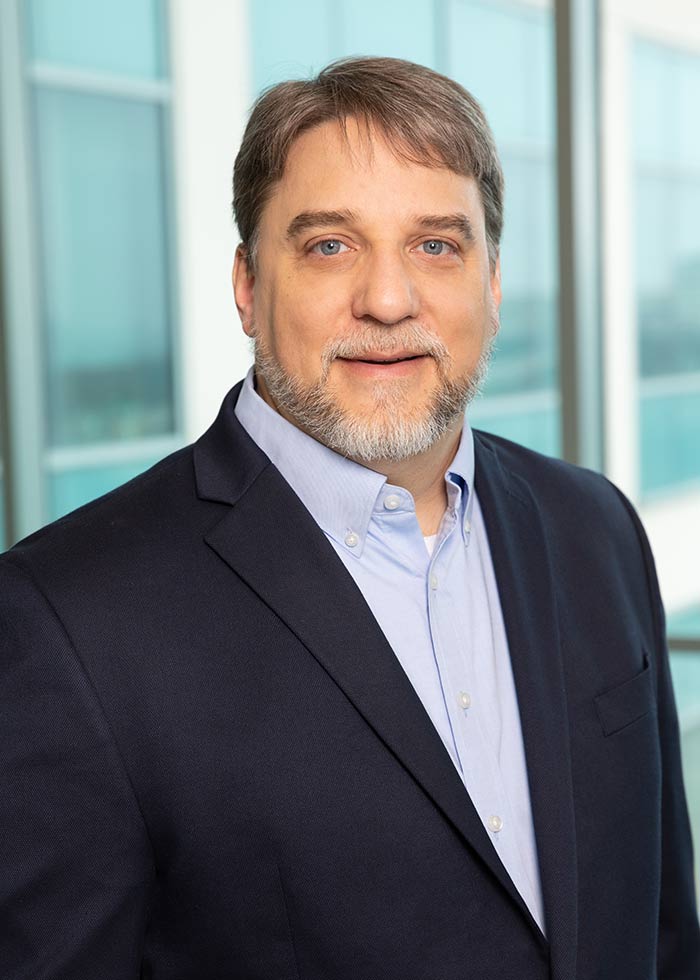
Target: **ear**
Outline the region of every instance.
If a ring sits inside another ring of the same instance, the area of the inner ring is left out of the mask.
[[[236,305],[244,332],[250,337],[253,335],[254,323],[254,293],[255,277],[250,268],[246,247],[241,244],[236,249],[232,274],[232,282]]]
[[[500,256],[498,256],[490,274],[490,288],[492,297],[496,311],[500,308],[502,296],[501,289],[501,273]]]

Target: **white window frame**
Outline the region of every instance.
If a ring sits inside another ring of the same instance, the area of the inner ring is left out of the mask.
[[[196,4],[188,0],[169,0],[169,16],[174,114],[173,123],[179,271],[178,280],[183,371],[184,425],[186,441],[195,439],[210,425],[226,392],[247,370],[253,360],[235,308],[230,277],[238,237],[230,210],[233,164],[252,100],[247,7],[245,0],[211,0]]]

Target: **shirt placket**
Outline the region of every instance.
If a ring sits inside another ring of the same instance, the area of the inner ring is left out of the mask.
[[[456,600],[450,582],[450,565],[460,561],[455,549],[468,546],[471,532],[470,507],[464,517],[464,537],[458,532],[459,494],[455,486],[451,508],[448,512],[449,525],[442,528],[428,572],[428,606],[431,637],[440,679],[445,708],[454,742],[454,751],[463,780],[483,824],[498,850],[510,849],[514,842],[512,830],[512,813],[494,752],[479,721],[480,705],[475,705],[474,692],[476,688],[472,658],[463,648],[464,640],[459,641],[459,631],[455,629]],[[457,642],[461,648],[448,651]]]

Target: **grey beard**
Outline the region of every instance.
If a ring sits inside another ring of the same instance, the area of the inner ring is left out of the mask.
[[[426,452],[463,416],[466,406],[480,391],[486,378],[493,345],[493,337],[486,345],[473,372],[452,380],[447,371],[451,358],[443,342],[417,325],[394,335],[380,332],[334,342],[324,351],[321,379],[308,387],[287,373],[258,337],[255,342],[255,370],[263,378],[275,405],[301,429],[332,450],[363,463],[399,462]],[[406,406],[411,380],[401,378],[376,382],[373,387],[374,410],[366,417],[354,415],[338,406],[327,383],[331,363],[337,357],[357,357],[370,350],[387,354],[403,348],[435,357],[439,382],[431,400],[418,417],[412,417]]]

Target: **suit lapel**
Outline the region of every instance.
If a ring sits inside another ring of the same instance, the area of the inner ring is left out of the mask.
[[[383,742],[419,784],[506,889],[541,937],[537,926],[507,874],[436,731],[354,581],[318,527],[271,463],[237,504],[207,536],[206,541],[258,595],[277,614],[330,675]]]
[[[231,391],[217,421],[194,448],[199,496],[233,505],[206,537],[207,543],[283,621],[324,668],[388,748],[434,802],[522,911],[539,941],[546,941],[502,864],[434,726],[355,583],[316,523],[286,482],[236,421],[233,410],[239,389]]]
[[[568,980],[576,974],[577,890],[576,846],[568,719],[553,583],[541,515],[526,482],[503,469],[493,449],[478,435],[476,440],[476,488],[485,521],[505,624],[518,700],[526,757],[551,960],[551,980]]]

